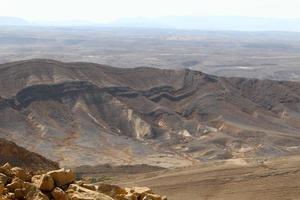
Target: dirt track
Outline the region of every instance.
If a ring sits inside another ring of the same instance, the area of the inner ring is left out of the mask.
[[[129,177],[130,181],[123,180],[123,185],[142,185],[151,187],[156,192],[167,196],[171,200],[185,200],[189,199],[198,200],[281,200],[293,200],[300,199],[300,157],[291,157],[287,158],[280,158],[275,160],[263,162],[253,161],[246,163],[241,160],[224,163],[213,163],[196,167],[166,171],[155,173],[139,175],[133,177]]]

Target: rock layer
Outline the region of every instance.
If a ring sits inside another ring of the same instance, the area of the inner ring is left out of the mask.
[[[300,83],[294,82],[218,77],[191,70],[167,70],[148,68],[124,69],[89,63],[66,63],[50,60],[29,60],[0,65],[0,135],[48,158],[58,162],[63,166],[94,165],[110,163],[116,165],[153,164],[163,167],[177,167],[196,164],[203,161],[225,159],[279,156],[300,153]]]

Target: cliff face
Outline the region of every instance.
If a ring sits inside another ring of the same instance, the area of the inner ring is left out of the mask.
[[[300,87],[299,83],[237,78],[225,78],[208,75],[200,72],[188,70],[166,70],[146,68],[128,69],[121,69],[89,63],[65,63],[49,60],[30,60],[0,65],[0,136],[7,138],[29,149],[61,163],[63,165],[73,166],[87,164],[91,165],[107,163],[118,164],[153,164],[166,167],[192,165],[202,160],[221,159],[245,157],[286,155],[298,152],[300,144],[299,130],[300,114]]]

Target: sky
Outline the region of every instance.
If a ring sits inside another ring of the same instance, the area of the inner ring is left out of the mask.
[[[121,18],[142,17],[178,16],[245,16],[254,17],[277,18],[300,18],[300,0],[0,0],[0,16],[11,16],[23,18],[32,21],[59,21],[80,20],[101,23],[108,23]]]

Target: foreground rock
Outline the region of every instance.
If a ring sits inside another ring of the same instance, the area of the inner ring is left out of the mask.
[[[67,193],[71,200],[91,200],[89,199],[98,200],[113,200],[112,198],[107,195],[104,194],[96,191],[91,190],[81,186],[75,184],[71,184],[66,192],[68,192]]]
[[[68,185],[74,182],[75,182],[75,177],[74,173],[70,170],[60,169],[61,170],[57,170],[51,171],[47,173],[54,181],[56,186],[60,187]]]
[[[31,181],[41,190],[47,192],[48,190],[48,192],[52,191],[55,187],[53,178],[49,175],[47,174],[43,174],[45,175],[37,175],[33,177],[32,177]]]
[[[51,171],[45,174],[31,176],[26,170],[18,167],[12,167],[8,164],[0,167],[0,200],[166,200],[166,197],[162,197],[152,192],[150,188],[144,187],[122,188],[116,185],[102,184],[99,185],[87,184],[81,181],[76,181],[74,173],[70,170],[62,169]]]

